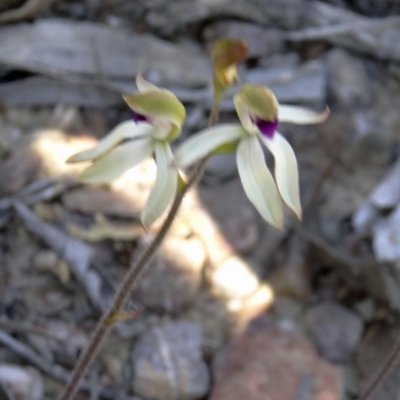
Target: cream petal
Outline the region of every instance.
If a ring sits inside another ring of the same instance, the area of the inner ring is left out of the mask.
[[[211,152],[220,146],[227,143],[233,142],[246,135],[247,135],[242,126],[237,124],[221,124],[221,125],[203,130],[192,136],[183,143],[178,149],[175,154],[175,160],[178,165],[183,167],[191,165]]]
[[[293,210],[300,220],[302,216],[302,212],[299,193],[299,179],[297,162],[295,154],[292,148],[285,138],[280,134],[277,131],[272,139],[271,139],[260,136],[264,143],[273,154],[275,162],[275,177],[279,191],[286,205]]]
[[[143,139],[137,139],[122,145],[114,149],[105,155],[95,160],[93,164],[85,170],[82,173],[79,178],[81,182],[92,183],[105,183],[110,182],[120,176],[121,174],[139,164],[151,155],[153,150],[153,143],[151,138],[145,138]]]
[[[278,112],[278,120],[281,122],[286,122],[298,124],[303,125],[311,124],[315,124],[323,122],[329,117],[330,111],[328,107],[323,111],[319,112],[303,107],[294,106],[288,105],[279,105]]]
[[[106,137],[102,139],[96,147],[76,154],[71,157],[66,161],[69,163],[73,163],[85,161],[94,160],[104,155],[110,151],[123,141],[137,137],[148,135],[152,132],[152,126],[146,122],[138,123],[131,121],[124,121],[115,127]]]
[[[283,229],[283,213],[281,200],[274,180],[265,162],[263,150],[256,136],[243,138],[239,143],[237,151],[237,161],[239,173],[246,195],[262,216],[267,222],[279,229]]]
[[[167,143],[159,141],[155,141],[155,156],[157,167],[157,174],[155,183],[147,202],[142,212],[141,217],[142,223],[146,229],[162,215],[171,203],[177,191],[178,175],[178,170],[173,166],[173,156],[170,147]]]

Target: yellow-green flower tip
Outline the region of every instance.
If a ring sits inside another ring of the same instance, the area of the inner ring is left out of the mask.
[[[275,121],[277,118],[279,106],[277,99],[271,90],[264,86],[252,84],[245,84],[242,88],[234,97],[235,105],[238,112],[238,108],[245,108],[252,118],[258,118],[267,121]]]
[[[142,91],[133,94],[123,95],[124,100],[135,113],[141,116],[145,117],[145,119],[156,127],[163,127],[163,131],[160,138],[170,140],[175,139],[179,134],[183,125],[186,116],[186,112],[183,105],[172,92],[164,89],[152,88],[148,86],[144,89],[142,85]],[[164,128],[167,124],[166,133]],[[155,86],[150,84],[148,85]]]
[[[214,70],[213,84],[214,88],[214,97],[219,101],[222,95],[222,94],[234,81],[238,80],[237,64],[245,60],[248,53],[248,44],[243,40],[227,38],[221,38],[214,43],[211,54]]]

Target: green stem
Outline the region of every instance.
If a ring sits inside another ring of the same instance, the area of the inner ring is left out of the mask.
[[[160,229],[153,240],[141,255],[134,263],[131,257],[130,267],[117,291],[110,307],[107,312],[105,312],[95,328],[89,343],[79,359],[63,392],[58,400],[72,400],[85,373],[93,361],[110,327],[110,323],[120,310],[130,295],[136,284],[146,269],[150,261],[155,254],[168,232],[175,218],[184,197],[188,190],[200,180],[203,174],[207,162],[210,156],[205,156],[195,167],[187,183],[176,195],[174,201],[168,214]],[[211,112],[209,126],[215,125],[218,119],[219,111],[219,106],[215,104]]]

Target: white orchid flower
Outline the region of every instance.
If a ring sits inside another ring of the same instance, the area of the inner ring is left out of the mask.
[[[241,124],[225,124],[206,129],[196,134],[183,143],[176,153],[175,158],[177,165],[183,167],[188,166],[210,153],[233,144],[237,145],[237,163],[239,173],[246,195],[265,220],[279,229],[283,229],[283,211],[281,198],[300,220],[302,211],[300,202],[298,168],[294,151],[288,142],[277,130],[278,122],[287,122],[301,124],[313,124],[325,121],[329,114],[329,109],[319,113],[306,108],[286,105],[279,105],[275,96],[267,87],[251,84],[245,85],[234,97],[234,102]],[[275,181],[266,164],[261,144],[265,145],[273,153],[275,164]]]
[[[157,167],[157,174],[155,183],[148,200],[141,214],[142,223],[147,228],[164,213],[170,204],[177,190],[178,177],[169,143],[179,136],[186,115],[184,107],[172,92],[160,88],[147,82],[142,76],[138,74],[136,81],[139,91],[133,94],[124,95],[123,98],[134,112],[134,120],[122,122],[115,128],[94,148],[74,155],[67,162],[71,163],[86,161],[92,161],[92,165],[83,171],[79,178],[83,182],[97,184],[110,182],[129,169],[134,167],[154,154]]]

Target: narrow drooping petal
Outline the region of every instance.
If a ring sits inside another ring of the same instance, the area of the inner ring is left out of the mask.
[[[191,165],[220,146],[227,143],[233,142],[246,135],[246,133],[241,125],[235,124],[225,124],[206,129],[194,135],[185,141],[181,147],[179,147],[175,155],[175,160],[178,165],[184,167]]]
[[[305,125],[310,124],[315,124],[323,122],[327,119],[330,113],[329,107],[323,111],[319,112],[303,107],[294,106],[286,105],[279,105],[278,114],[278,118],[280,122],[286,122]]]
[[[82,172],[79,178],[81,181],[89,183],[105,183],[110,182],[120,176],[121,174],[139,164],[151,155],[153,150],[153,143],[151,137],[147,137],[142,139],[137,139],[122,145],[94,161],[92,165]]]
[[[273,154],[275,162],[275,177],[279,191],[286,205],[293,210],[299,219],[301,219],[302,213],[299,192],[299,179],[297,161],[293,149],[284,137],[277,132],[272,139],[263,138],[264,143]]]
[[[136,123],[133,121],[125,121],[116,126],[108,135],[101,140],[96,147],[76,154],[69,158],[66,162],[71,163],[94,160],[104,155],[110,151],[123,141],[137,137],[148,135],[151,133],[152,129],[151,125],[147,123]]]
[[[155,141],[155,156],[157,167],[157,174],[155,183],[145,207],[142,212],[141,217],[142,223],[146,229],[162,215],[171,203],[177,190],[178,174],[177,170],[173,165],[173,156],[170,148],[168,144],[160,141]]]
[[[242,139],[239,143],[237,153],[237,161],[239,173],[246,195],[262,216],[266,221],[279,229],[283,228],[283,216],[282,205],[280,197],[273,178],[266,165],[262,148],[256,136]]]

